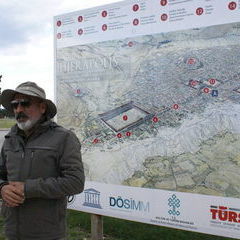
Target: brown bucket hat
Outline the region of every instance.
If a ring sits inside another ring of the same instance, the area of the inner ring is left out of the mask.
[[[46,95],[44,90],[35,83],[33,82],[26,82],[21,84],[14,90],[8,89],[7,89],[2,92],[1,99],[1,103],[4,108],[11,112],[13,112],[13,110],[11,106],[11,102],[16,94],[19,93],[29,96],[37,97],[38,98],[45,102],[47,106],[47,110],[46,114],[51,118],[52,118],[56,115],[57,111],[57,109],[55,105],[51,100],[47,99],[46,100]]]

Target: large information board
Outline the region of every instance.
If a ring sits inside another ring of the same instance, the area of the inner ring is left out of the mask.
[[[240,90],[240,0],[129,0],[54,17],[55,55],[55,78],[56,100],[58,108],[58,122],[76,133],[82,144],[83,159],[87,180],[84,192],[73,198],[68,208],[104,215],[170,227],[236,238],[240,239]]]

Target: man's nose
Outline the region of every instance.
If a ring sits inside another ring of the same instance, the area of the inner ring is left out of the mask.
[[[15,109],[15,112],[18,113],[23,111],[24,109],[24,107],[20,104],[19,103]]]

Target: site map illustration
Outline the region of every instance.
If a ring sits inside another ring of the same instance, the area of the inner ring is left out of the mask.
[[[58,123],[74,131],[77,135],[82,145],[83,159],[87,180],[105,183],[203,194],[230,197],[240,197],[240,62],[240,23],[229,24],[165,33],[81,45],[57,49],[56,64],[56,85],[58,113],[57,119]]]

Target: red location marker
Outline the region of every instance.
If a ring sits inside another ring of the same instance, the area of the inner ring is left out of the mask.
[[[78,93],[76,94],[78,94],[82,93],[81,92],[80,88],[79,90],[78,88],[76,92]]]
[[[132,7],[133,11],[135,11],[135,12],[139,10],[139,6],[140,5],[137,4],[133,5],[133,9]]]
[[[174,104],[173,107],[173,109],[177,110],[178,108],[179,110],[179,105],[178,104]]]
[[[209,83],[213,85],[216,83],[216,79],[209,79]]]
[[[235,10],[237,7],[237,3],[233,1],[229,3],[228,6],[229,10]]]
[[[195,80],[191,80],[190,83],[191,86],[196,86],[198,83],[199,82]]]
[[[204,88],[203,91],[205,93],[209,93],[210,89],[209,91],[209,88]]]
[[[83,16],[79,16],[78,18],[78,22],[82,22],[83,20]]]
[[[107,30],[107,25],[105,24],[102,25],[102,30],[105,31]]]
[[[133,42],[128,42],[128,46],[131,47],[133,46]]]
[[[58,39],[61,39],[62,35],[61,37],[61,33],[58,33],[57,36]]]
[[[78,35],[82,35],[83,33],[83,29],[79,29],[78,31]]]
[[[126,132],[126,136],[128,137],[131,136],[131,132],[127,131],[129,132]]]
[[[193,58],[189,58],[187,61],[188,64],[192,65],[196,63],[196,60]]]
[[[121,132],[120,134],[119,132],[117,135],[118,138],[121,138],[122,136]]]
[[[128,116],[126,115],[124,115],[123,118],[124,121],[127,121],[128,120]]]
[[[160,5],[164,6],[167,5],[168,1],[167,3],[167,0],[161,0],[160,3]]]
[[[153,117],[152,121],[156,123],[157,122],[159,121],[158,117],[154,116],[156,117]]]
[[[61,20],[57,21],[57,26],[60,27],[61,25],[61,21],[59,21]]]
[[[162,14],[161,17],[160,17],[162,21],[166,21],[168,19],[168,15],[166,14]]]
[[[200,7],[196,9],[196,14],[200,16],[201,15],[202,15],[204,11],[203,8]]]
[[[133,25],[136,26],[139,24],[139,20],[138,19],[134,19],[133,21]]]
[[[107,15],[107,11],[102,11],[102,17],[106,17]]]
[[[94,144],[99,143],[99,139],[95,138],[93,141]]]

